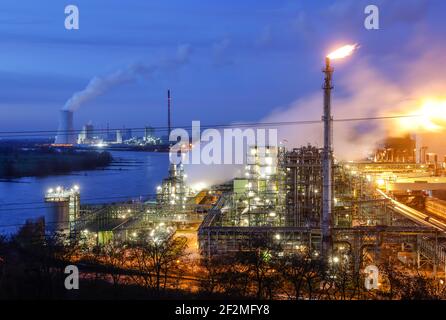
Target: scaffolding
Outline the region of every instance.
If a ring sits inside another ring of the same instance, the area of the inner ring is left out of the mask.
[[[183,164],[171,164],[169,168],[169,173],[168,177],[163,180],[162,185],[157,187],[157,203],[165,209],[168,209],[172,211],[181,211],[186,209],[187,201],[190,194],[190,190],[187,186],[185,180],[186,176],[184,172]]]
[[[321,197],[322,177],[322,149],[309,145],[301,148],[296,148],[286,154],[286,183],[287,187],[286,204],[286,225],[300,227],[319,227],[322,201]]]

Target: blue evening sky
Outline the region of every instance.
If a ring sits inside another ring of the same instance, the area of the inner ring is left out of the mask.
[[[113,127],[166,126],[166,89],[171,88],[173,96],[173,125],[190,125],[192,120],[200,120],[205,124],[214,124],[261,120],[277,107],[285,107],[294,101],[320,89],[322,81],[321,69],[324,55],[331,49],[343,43],[358,43],[362,46],[350,63],[341,66],[336,77],[354,67],[358,56],[369,58],[371,62],[392,76],[391,57],[397,55],[399,60],[410,59],[419,52],[413,41],[420,37],[436,43],[444,41],[446,30],[446,1],[438,0],[323,0],[291,1],[267,0],[69,0],[0,0],[0,131],[27,130],[53,130],[57,128],[58,111],[74,93],[83,89],[94,76],[106,76],[135,64],[153,67],[156,71],[144,76],[139,76],[104,91],[102,95],[85,103],[75,112],[75,123],[77,128],[91,120],[98,128],[108,123]],[[380,30],[370,32],[363,27],[364,9],[367,4],[377,4],[381,10]],[[80,30],[70,31],[64,29],[64,7],[69,4],[78,5],[80,12]],[[186,56],[178,63],[165,67],[166,62],[177,59],[180,46],[187,49]]]

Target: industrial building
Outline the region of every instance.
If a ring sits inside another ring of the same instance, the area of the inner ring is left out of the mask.
[[[435,219],[419,208],[410,207],[414,203],[403,203],[385,190],[386,185],[398,185],[398,179],[411,177],[417,180],[413,185],[420,184],[421,177],[445,174],[439,171],[438,158],[435,154],[428,155],[426,146],[410,136],[390,138],[381,143],[369,161],[340,163],[333,157],[332,138],[331,92],[333,69],[327,56],[324,72],[325,76],[323,88],[324,94],[323,116],[324,134],[324,147],[320,148],[310,145],[286,151],[275,152],[274,159],[267,162],[275,164],[275,175],[268,178],[262,173],[258,158],[247,157],[245,176],[234,179],[233,190],[224,193],[213,209],[209,211],[198,230],[199,246],[203,255],[208,256],[232,253],[242,250],[256,250],[259,240],[264,245],[274,246],[282,254],[304,252],[316,256],[321,255],[329,264],[345,260],[358,270],[365,262],[378,263],[394,258],[405,264],[412,264],[418,267],[431,266],[435,274],[441,265],[446,269],[446,219]],[[427,200],[426,210],[444,211],[438,201]],[[278,194],[270,193],[265,197],[263,190],[278,190]],[[277,189],[269,189],[268,185],[277,186]],[[437,184],[429,183],[436,189]]]
[[[50,204],[49,218],[46,222],[46,229],[51,233],[60,232],[72,235],[74,231],[76,223],[80,216],[80,196],[79,187],[75,185],[71,188],[66,188],[58,186],[54,189],[49,189],[45,196],[45,202]]]

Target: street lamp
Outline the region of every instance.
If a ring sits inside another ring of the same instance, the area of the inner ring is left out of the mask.
[[[330,64],[331,60],[341,59],[350,55],[359,46],[356,44],[342,46],[325,57],[325,68],[322,70],[325,75],[323,88],[324,92],[324,106],[322,119],[324,123],[324,138],[323,161],[323,184],[322,203],[323,205],[321,231],[322,235],[322,252],[327,257],[331,256],[332,244],[332,235],[331,231],[332,221],[333,192],[332,175],[333,150],[332,149],[332,123],[333,121],[331,113],[331,91],[333,88],[332,81],[332,77],[334,70]]]

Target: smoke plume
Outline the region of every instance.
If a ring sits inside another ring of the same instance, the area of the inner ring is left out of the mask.
[[[441,51],[431,50],[427,53],[422,55],[413,61],[395,61],[393,65],[398,74],[382,72],[367,59],[359,60],[348,73],[336,78],[336,71],[332,103],[332,113],[335,120],[333,132],[334,150],[336,157],[343,160],[356,160],[365,158],[383,139],[390,136],[417,135],[427,134],[417,127],[409,129],[401,126],[398,119],[376,120],[372,119],[336,122],[337,119],[367,118],[417,114],[422,100],[428,98],[445,98],[444,89],[446,85],[446,80],[443,75],[446,70],[446,66],[441,61]],[[306,120],[321,120],[323,99],[321,90],[296,100],[287,107],[276,109],[261,122],[284,122]],[[298,147],[309,143],[319,146],[323,146],[323,129],[322,124],[279,126],[279,139],[286,139],[288,147]],[[437,147],[442,135],[433,138],[430,133],[430,150],[441,155],[446,152],[445,146]]]
[[[81,91],[74,93],[72,97],[67,101],[62,110],[68,110],[73,111],[79,108],[83,104],[99,96],[104,94],[114,87],[127,83],[135,81],[138,77],[148,77],[152,75],[156,72],[177,68],[187,63],[191,52],[191,48],[188,44],[179,46],[175,57],[169,59],[165,59],[155,64],[147,65],[139,63],[133,64],[123,69],[118,70],[110,74],[103,76],[96,76],[91,79],[86,87]]]
[[[339,71],[335,71],[332,110],[334,119],[348,119],[381,117],[417,114],[424,99],[429,98],[445,99],[446,75],[446,65],[442,61],[442,50],[430,48],[428,52],[410,61],[392,60],[393,72],[386,71],[381,65],[366,58],[351,62],[350,71],[339,76]],[[366,119],[334,123],[334,153],[337,158],[343,160],[356,160],[363,159],[376,148],[377,144],[387,137],[402,136],[408,134],[422,136],[422,140],[428,145],[428,151],[437,153],[440,160],[446,153],[446,145],[444,141],[444,132],[426,132],[417,127],[409,128],[400,126],[400,119],[375,120]],[[307,120],[320,120],[323,110],[323,94],[321,88],[296,100],[286,107],[277,108],[258,122],[287,122]],[[285,146],[289,149],[296,148],[309,143],[321,147],[323,146],[323,123],[299,125],[277,125],[279,140],[286,141]],[[235,165],[190,165],[186,169],[192,183],[203,181],[210,185],[243,176],[243,167]]]

